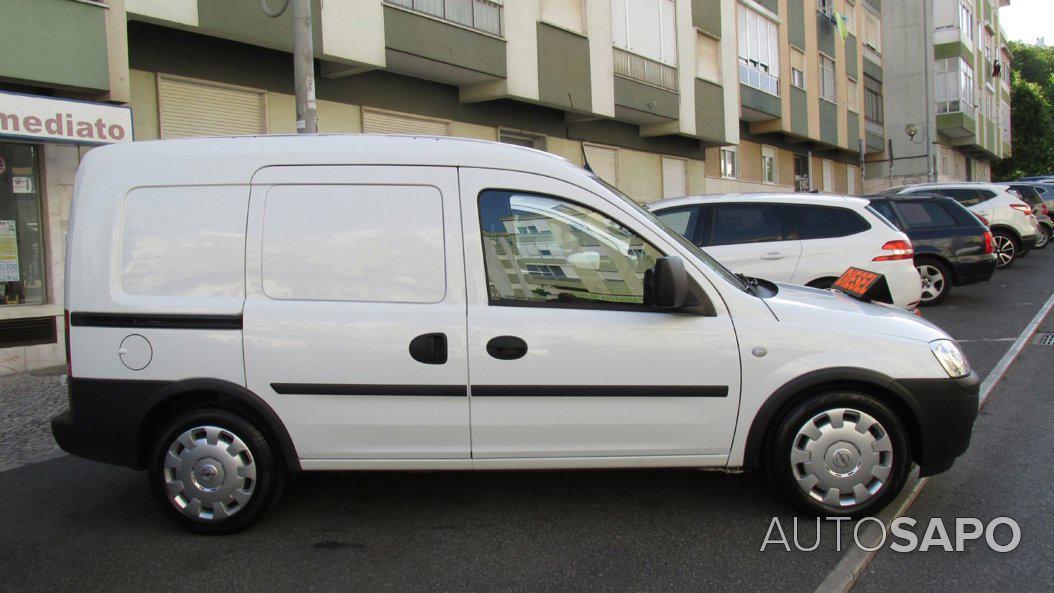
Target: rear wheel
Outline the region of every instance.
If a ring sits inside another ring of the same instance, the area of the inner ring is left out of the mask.
[[[1006,231],[1000,230],[992,231],[994,250],[997,257],[997,269],[1002,269],[1011,266],[1017,259],[1020,255],[1021,247],[1020,243],[1015,236]]]
[[[777,488],[792,505],[809,514],[818,515],[859,517],[876,512],[892,501],[904,486],[911,460],[909,440],[903,425],[891,409],[873,397],[859,392],[839,391],[814,396],[795,407],[780,424],[769,443],[767,466],[769,475]]]
[[[1039,235],[1036,247],[1038,249],[1045,248],[1049,244],[1052,234],[1051,228],[1044,224],[1039,225]]]
[[[283,488],[285,479],[284,469],[267,440],[257,428],[243,417],[223,409],[201,408],[184,413],[163,431],[155,446],[148,474],[154,496],[168,516],[190,531],[205,534],[224,534],[236,532],[252,524],[276,502]]]
[[[929,259],[924,259],[916,262],[916,268],[920,276],[922,284],[921,306],[931,306],[936,305],[943,301],[951,291],[951,274],[947,266],[940,261]]]

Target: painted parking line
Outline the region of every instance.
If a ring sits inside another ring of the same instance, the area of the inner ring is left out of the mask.
[[[1036,314],[1020,335],[1016,339],[993,370],[989,373],[980,386],[979,408],[983,407],[991,394],[1020,354],[1029,343],[1043,321],[1054,307],[1054,295],[1053,294]],[[815,593],[847,593],[855,584],[857,580],[880,549],[869,552],[852,545],[846,553],[815,591]],[[905,489],[891,505],[877,515],[884,525],[905,514],[921,493],[929,478],[922,478],[917,480],[911,488]],[[881,536],[880,527],[870,523],[862,530],[861,540],[877,543]],[[917,477],[918,471],[916,467],[909,478],[909,482]]]

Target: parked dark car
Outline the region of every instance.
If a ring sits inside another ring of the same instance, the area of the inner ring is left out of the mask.
[[[1054,233],[1054,221],[1050,216],[1050,212],[1047,202],[1054,199],[1054,194],[1047,197],[1049,185],[1025,182],[1008,183],[1010,190],[1019,196],[1027,204],[1031,207],[1038,222],[1041,235],[1036,245],[1036,249],[1042,249],[1049,245],[1051,237]]]
[[[946,298],[952,287],[987,281],[991,278],[997,266],[992,234],[986,225],[971,212],[954,199],[934,194],[904,194],[898,195],[868,197],[873,208],[911,239],[914,250],[914,260],[923,284],[921,306],[934,306]]]

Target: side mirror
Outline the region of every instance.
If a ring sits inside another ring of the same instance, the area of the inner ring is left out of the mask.
[[[644,303],[660,309],[678,309],[686,306],[689,294],[688,279],[683,260],[679,257],[673,256],[660,257],[653,268],[645,272],[644,279]]]

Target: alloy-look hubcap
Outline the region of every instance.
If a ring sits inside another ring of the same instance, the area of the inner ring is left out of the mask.
[[[793,474],[799,487],[806,495],[827,506],[843,508],[861,504],[878,494],[891,478],[893,459],[892,443],[884,428],[875,418],[863,412],[846,407],[820,412],[804,424],[796,435],[791,449],[790,460]]]
[[[216,521],[230,517],[244,508],[253,495],[256,479],[256,467],[250,451],[240,437],[225,429],[211,425],[190,428],[177,437],[168,449],[165,457],[163,477],[165,489],[172,504],[188,517],[203,521]]]
[[[946,280],[940,270],[933,266],[926,264],[916,266],[922,282],[922,301],[927,302],[936,299],[944,290]]]
[[[998,267],[1004,267],[1011,263],[1014,258],[1016,250],[1013,241],[1009,237],[1003,236],[996,236],[994,239],[994,245],[998,260]]]

